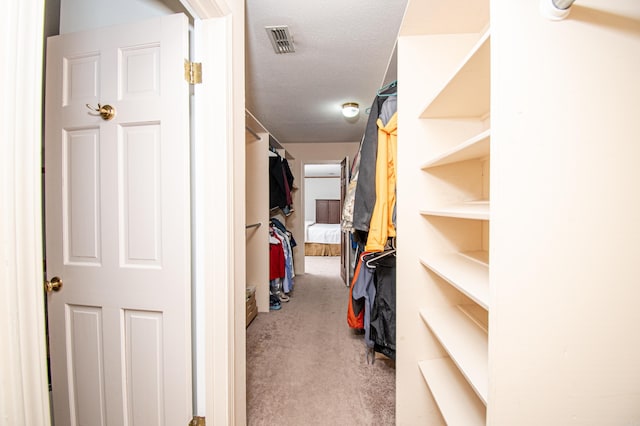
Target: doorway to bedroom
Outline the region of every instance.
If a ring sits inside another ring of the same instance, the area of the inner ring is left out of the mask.
[[[334,164],[304,164],[304,213],[305,225],[304,229],[305,263],[316,257],[335,257],[341,255],[341,231],[340,227],[341,217],[341,166],[338,162]],[[336,265],[336,274],[340,273]],[[341,262],[334,262],[338,266]]]

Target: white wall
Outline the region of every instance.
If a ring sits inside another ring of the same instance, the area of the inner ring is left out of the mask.
[[[537,1],[491,0],[492,133],[491,139],[491,272],[489,425],[640,425],[640,310],[637,303],[640,298],[638,263],[640,256],[640,143],[640,3],[636,0],[587,0],[575,2],[568,20],[553,22],[540,15]]]
[[[184,11],[178,1],[166,0],[111,0],[107,1],[91,0],[60,0],[60,34],[81,31],[119,24],[123,24]]]
[[[318,199],[340,199],[340,178],[305,178],[304,182],[305,200],[305,221],[315,221],[316,216],[315,209],[315,201]]]

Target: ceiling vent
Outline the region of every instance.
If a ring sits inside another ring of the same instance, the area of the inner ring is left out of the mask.
[[[275,52],[275,53],[279,54],[288,53],[292,53],[295,51],[293,43],[293,39],[290,34],[288,26],[284,25],[279,26],[269,26],[265,27]]]

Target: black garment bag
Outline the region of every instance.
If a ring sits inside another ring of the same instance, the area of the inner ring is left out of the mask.
[[[370,331],[370,337],[374,342],[374,350],[387,356],[395,361],[396,345],[396,259],[395,254],[391,255],[385,256],[372,261],[376,268],[374,278],[374,282],[376,289],[376,294],[371,314]]]

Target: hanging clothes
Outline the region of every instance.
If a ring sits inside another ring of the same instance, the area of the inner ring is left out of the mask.
[[[345,204],[349,202],[350,191],[354,183],[352,218],[346,206],[343,212],[343,229],[351,230],[351,234],[356,245],[357,263],[351,286],[347,318],[351,327],[362,325],[365,332],[364,340],[367,347],[394,359],[396,350],[396,311],[395,294],[396,290],[395,249],[384,251],[390,238],[396,236],[395,215],[396,197],[397,149],[397,81],[379,90],[373,103],[364,136],[354,163],[355,171],[350,182]]]
[[[284,274],[282,277],[282,290],[285,294],[290,293],[293,289],[294,284],[293,277],[294,279],[293,256],[289,236],[273,225],[272,229],[275,237],[279,240],[283,249],[284,258],[282,260],[284,267]]]
[[[360,160],[360,156],[358,152],[352,166],[350,174],[351,178],[348,184],[346,192],[341,220],[341,227],[343,231],[348,232],[353,231],[353,216],[355,199],[355,195],[358,179]]]
[[[384,126],[382,119],[378,118],[378,148],[376,170],[376,202],[371,216],[369,232],[365,251],[374,252],[383,251],[389,237],[395,237],[396,233],[393,221],[393,212],[395,207],[396,193],[397,136],[397,111]]]
[[[350,296],[347,319],[351,328],[361,328],[365,330],[364,341],[366,346],[391,358],[395,359],[396,332],[395,323],[396,313],[395,292],[396,288],[395,279],[395,249],[381,253],[362,253],[358,259],[358,263],[350,291]]]
[[[357,279],[353,285],[352,301],[353,301],[362,303],[364,312],[363,323],[363,327],[365,331],[364,340],[367,347],[372,348],[374,347],[374,341],[371,339],[370,334],[371,314],[375,298],[376,291],[375,286],[375,269],[369,268],[366,264],[366,256],[370,253],[364,253],[360,256],[358,265],[359,271]]]
[[[391,255],[380,258],[375,261],[375,298],[371,312],[370,327],[370,337],[374,344],[374,350],[387,356],[395,361],[396,347],[396,259],[395,255]]]
[[[286,275],[285,264],[284,249],[280,241],[276,238],[275,244],[270,238],[270,245],[269,243],[270,250],[269,254],[270,264],[270,274],[269,279],[272,280],[282,278]]]
[[[386,126],[391,118],[397,111],[397,96],[388,96],[384,102],[380,113],[379,118],[385,126]]]
[[[275,217],[270,219],[270,223],[274,225],[276,227],[281,231],[289,236],[291,245],[292,248],[297,246],[297,244],[294,238],[292,233],[276,218]]]
[[[349,299],[347,313],[347,322],[350,327],[356,329],[364,329],[366,333],[365,322],[365,300],[360,296],[354,296],[354,290],[358,284],[358,281],[362,279],[360,275],[361,268],[362,266],[361,257],[359,257],[354,273],[354,276],[351,282],[349,293]],[[368,328],[368,321],[367,323],[366,322]]]
[[[393,116],[397,111],[397,96],[389,96],[383,105],[379,118],[386,127]],[[396,225],[396,214],[397,204],[395,204],[393,209],[392,220],[395,228]]]
[[[287,160],[278,155],[269,157],[269,205],[270,209],[276,208],[280,208],[285,215],[289,215],[293,210],[293,204],[291,192],[293,187],[294,179]]]
[[[390,94],[395,94],[397,90],[397,84],[393,84],[377,94],[372,104],[363,139],[359,151],[360,161],[358,181],[355,194],[353,217],[353,229],[364,231],[369,231],[371,217],[376,201],[376,191],[375,187],[376,181],[376,169],[378,146],[378,127],[377,123],[383,104],[388,100]]]

